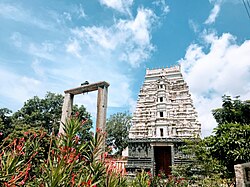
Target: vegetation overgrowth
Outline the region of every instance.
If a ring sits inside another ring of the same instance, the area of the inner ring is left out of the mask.
[[[164,174],[154,177],[149,173],[143,171],[137,175],[134,179],[130,180],[125,177],[125,171],[116,169],[114,164],[111,162],[106,160],[107,153],[103,152],[102,141],[105,136],[105,133],[99,130],[96,135],[91,137],[90,140],[85,140],[81,138],[78,133],[80,128],[84,128],[85,122],[87,121],[81,121],[77,118],[71,118],[65,125],[64,129],[65,133],[56,136],[53,134],[49,136],[47,132],[41,131],[28,131],[24,133],[23,137],[17,138],[8,144],[2,143],[1,145],[0,164],[0,182],[1,186],[9,187],[18,186],[29,186],[52,187],[68,186],[71,187],[76,186],[93,187],[97,186],[104,187],[125,187],[130,186],[134,187],[165,186],[188,186],[188,181],[182,178],[171,177],[167,178]],[[8,141],[8,138],[3,141]]]
[[[184,163],[173,167],[173,172],[194,181],[200,186],[208,185],[213,186],[217,186],[221,185],[230,186],[235,185],[235,180],[234,165],[243,163],[250,162],[250,100],[242,101],[238,97],[234,98],[224,95],[222,98],[222,108],[219,108],[212,111],[214,117],[218,125],[213,131],[213,134],[203,139],[196,139],[196,141],[187,140],[186,145],[182,146],[182,151],[184,154],[189,156],[191,162]]]
[[[42,187],[65,186],[67,187],[80,186],[92,187],[97,186],[111,187],[116,186],[127,187],[161,187],[174,186],[178,187],[191,186],[195,185],[207,187],[214,186],[229,186],[235,184],[233,165],[250,161],[250,101],[242,101],[237,98],[233,99],[228,96],[223,96],[223,101],[222,108],[213,110],[213,114],[218,124],[212,135],[203,139],[196,139],[196,141],[187,141],[182,148],[182,153],[189,158],[189,162],[172,166],[172,176],[167,176],[163,173],[153,177],[150,173],[143,171],[139,173],[132,179],[125,177],[126,173],[117,169],[112,161],[105,159],[107,155],[101,142],[106,137],[106,133],[99,131],[94,135],[89,132],[92,125],[89,114],[84,107],[74,106],[74,113],[77,113],[77,117],[73,117],[66,123],[64,128],[65,134],[57,135],[62,99],[60,95],[48,93],[45,99],[39,99],[38,97],[28,100],[22,108],[11,116],[11,111],[5,108],[0,109],[0,186],[38,186]],[[107,137],[107,144],[116,147],[116,155],[120,155],[122,150],[127,144],[127,131],[130,126],[130,121],[131,117],[128,113],[112,115],[108,122],[108,126],[107,130],[112,131],[112,126],[115,125],[115,131]],[[117,138],[119,134],[121,137]]]
[[[107,149],[107,151],[109,151],[115,156],[120,157],[122,156],[122,152],[128,145],[129,134],[129,130],[132,124],[131,119],[133,118],[132,117],[129,112],[125,112],[121,113],[119,112],[117,113],[112,115],[107,119],[106,128],[107,135],[106,142],[107,146],[112,149]]]

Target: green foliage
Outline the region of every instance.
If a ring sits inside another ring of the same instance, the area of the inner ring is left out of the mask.
[[[72,115],[77,116],[77,117],[80,121],[84,122],[84,128],[80,128],[78,131],[78,135],[82,137],[81,138],[85,140],[89,140],[91,139],[91,135],[90,130],[92,127],[93,122],[92,122],[90,113],[87,112],[85,107],[82,105],[79,107],[78,105],[74,105],[72,111]]]
[[[77,119],[72,119],[67,122],[64,129],[66,135],[60,135],[60,138],[54,137],[51,138],[51,147],[49,151],[49,155],[47,160],[43,163],[41,175],[42,179],[38,180],[37,184],[46,186],[50,187],[63,186],[93,186],[102,182],[105,171],[105,165],[100,160],[101,154],[101,150],[100,143],[103,137],[97,135],[90,140],[90,143],[83,140],[78,136],[78,132],[84,124]]]
[[[223,96],[223,101],[222,108],[217,109],[213,110],[213,114],[215,118],[218,123],[218,127],[214,129],[214,134],[209,137],[205,138],[204,141],[209,149],[210,153],[213,158],[218,160],[221,165],[226,167],[226,169],[223,176],[229,178],[234,177],[234,165],[240,163],[249,162],[250,160],[250,101],[242,101],[237,98],[232,100],[230,96]]]
[[[214,175],[211,177],[206,176],[206,177],[199,180],[196,180],[195,183],[197,186],[208,187],[223,187],[221,186],[229,187],[233,186],[234,181],[232,181],[228,179],[222,179],[221,177],[217,175]]]
[[[111,115],[107,121],[106,125],[107,139],[106,138],[107,145],[113,147],[116,152],[115,154],[121,156],[122,152],[128,145],[128,133],[129,129],[131,126],[131,120],[132,118],[130,114],[126,112],[122,113],[118,113]]]
[[[38,131],[40,129],[42,129],[50,134],[53,133],[57,134],[59,127],[59,123],[61,119],[61,115],[63,102],[63,96],[59,94],[49,92],[44,96],[46,97],[41,99],[36,96],[26,101],[21,109],[16,112],[11,116],[11,111],[5,108],[0,109],[0,134],[0,140],[1,140],[9,135],[12,140],[16,137],[21,137],[23,133],[31,129]],[[91,135],[89,131],[92,127],[92,122],[90,114],[87,112],[85,107],[83,106],[74,105],[73,108],[72,115],[78,114],[78,118],[85,121],[85,128],[80,129],[78,133],[82,138],[89,140]]]
[[[43,128],[47,130],[50,134],[53,130],[57,133],[58,129],[62,108],[63,100],[63,96],[59,94],[56,94],[48,92],[45,97],[44,99],[40,99],[40,98],[36,96],[31,99],[30,99],[25,102],[23,107],[15,113],[13,115],[13,123],[14,123],[16,127],[17,125],[22,126],[27,125],[30,129],[30,127],[37,128]]]
[[[172,172],[173,176],[182,177],[183,177],[189,180],[191,184],[195,184],[197,186],[202,186],[206,187],[215,186],[220,186],[225,183],[225,180],[221,178],[225,172],[227,168],[220,164],[220,163],[217,159],[213,158],[207,145],[205,141],[201,139],[194,139],[192,140],[186,140],[184,145],[181,148],[181,150],[186,157],[186,161],[180,164],[172,166]]]
[[[152,176],[152,173],[143,171],[138,173],[137,174],[134,180],[133,179],[130,186],[135,187],[186,187],[189,185],[190,181],[182,177],[168,176],[168,177],[162,172],[160,173],[156,176]]]
[[[60,137],[53,135],[49,136],[44,132],[40,132],[40,134],[33,132],[27,132],[22,138],[16,139],[5,147],[3,143],[1,146],[2,153],[0,155],[0,183],[4,186],[14,186],[18,185],[33,186],[45,186],[49,187],[66,186],[94,186],[98,184],[104,183],[104,180],[106,172],[106,168],[101,156],[101,151],[100,142],[102,141],[103,135],[99,135],[91,138],[92,139],[88,142],[82,139],[78,136],[78,132],[81,128],[85,128],[83,123],[77,119],[73,118],[67,122],[64,129],[66,133],[59,136]],[[47,142],[48,147],[45,152],[43,143]]]
[[[224,95],[222,98],[222,103],[223,101],[222,108],[214,109],[212,112],[214,117],[219,125],[227,123],[235,123],[246,124],[250,124],[250,100],[244,101],[239,100],[239,97],[236,97],[236,99],[233,99],[229,96]]]
[[[7,144],[4,141],[0,146],[1,151],[0,158],[0,184],[4,184],[4,186],[8,186],[23,185],[27,181],[29,177],[33,178],[37,174],[39,173],[39,169],[38,169],[41,164],[41,159],[45,159],[47,154],[49,145],[48,138],[46,133],[42,131],[38,132],[39,133],[33,132],[26,132],[23,137],[14,139],[11,143]],[[5,141],[9,139],[7,138]]]
[[[128,186],[128,182],[126,177],[124,177],[125,172],[123,171],[125,170],[118,170],[112,161],[107,161],[107,160],[105,161],[106,167],[106,176],[104,181],[104,185],[102,186],[111,187],[126,187]]]
[[[13,131],[13,127],[11,121],[11,115],[12,111],[6,108],[0,108],[0,141],[7,137],[9,133],[11,133]]]
[[[197,181],[201,185],[209,184],[213,186],[219,186],[224,183],[230,184],[234,182],[234,165],[236,164],[248,162],[250,161],[250,125],[249,121],[250,113],[250,101],[241,101],[237,98],[232,100],[230,96],[223,96],[223,103],[221,108],[213,110],[213,114],[219,125],[214,130],[212,135],[201,140],[185,142],[188,143],[182,147],[182,150],[185,155],[189,155],[191,162],[180,165],[173,168],[176,173]]]
[[[142,172],[137,173],[136,177],[135,178],[132,183],[132,186],[135,187],[146,187],[150,186],[151,182],[151,175],[143,170]]]
[[[184,145],[180,148],[182,152],[186,157],[182,164],[176,165],[172,167],[172,174],[175,176],[181,176],[189,179],[193,179],[197,180],[200,176],[204,177],[205,176],[214,177],[221,176],[223,171],[225,170],[225,167],[221,166],[218,160],[214,159],[211,154],[209,149],[205,141],[201,139],[197,138],[198,139],[186,140]]]
[[[248,162],[250,161],[250,125],[244,125],[237,123],[236,124],[232,123],[227,123],[229,124],[222,124],[218,126],[218,127],[214,129],[214,134],[209,137],[204,139],[204,141],[209,149],[210,153],[213,158],[218,160],[220,164],[226,167],[226,169],[224,173],[224,177],[234,177],[234,165],[236,164]]]
[[[13,127],[11,123],[11,118],[10,113],[11,115],[12,111],[6,108],[1,108],[0,111],[0,141],[7,137],[8,134],[13,131]]]

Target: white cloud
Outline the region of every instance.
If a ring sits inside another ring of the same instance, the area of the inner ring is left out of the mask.
[[[196,33],[198,33],[200,31],[199,26],[194,20],[190,19],[189,18],[188,23],[190,28]]]
[[[64,16],[66,20],[71,21],[72,21],[72,17],[70,13],[68,12],[63,12],[63,16]]]
[[[202,132],[204,137],[210,134],[212,130],[216,125],[215,121],[212,116],[211,110],[216,108],[221,107],[221,97],[225,94],[231,95],[233,96],[240,95],[242,100],[250,98],[250,65],[249,61],[250,57],[250,39],[241,44],[236,44],[236,37],[228,33],[225,33],[221,36],[217,36],[213,33],[211,34],[207,34],[203,37],[207,45],[209,45],[209,51],[205,52],[203,46],[196,44],[191,44],[187,50],[184,59],[181,59],[180,61],[185,79],[190,87],[194,102],[199,114],[201,125],[202,123]]]
[[[0,91],[1,89],[0,95],[10,99],[15,102],[22,103],[28,99],[42,92],[38,92],[42,90],[41,87],[42,86],[40,81],[28,76],[20,75],[15,74],[5,69],[1,68],[0,71],[1,78],[0,81]]]
[[[41,29],[50,30],[54,30],[53,25],[40,19],[39,19],[30,12],[22,7],[15,4],[15,6],[11,4],[0,3],[0,17],[3,17],[7,19],[13,20],[18,22],[22,22],[22,23],[34,25]]]
[[[86,18],[87,15],[86,15],[84,10],[81,4],[80,5],[77,11],[79,19],[80,18]]]
[[[36,74],[36,75],[40,76],[44,76],[45,75],[45,71],[43,67],[41,66],[41,62],[37,59],[36,58],[33,62],[32,60],[31,67],[34,71]]]
[[[115,34],[113,30],[109,28],[103,27],[99,27],[94,26],[90,27],[83,27],[80,29],[76,29],[72,30],[73,33],[91,47],[97,44],[99,46],[105,49],[112,50],[114,50],[115,49],[118,42],[119,41],[116,41],[115,35],[111,35],[114,33]]]
[[[9,98],[22,103],[35,95],[43,97],[47,91],[63,94],[64,90],[80,86],[80,84],[86,80],[92,83],[104,80],[110,83],[108,98],[108,106],[113,107],[121,107],[130,108],[133,101],[131,87],[131,81],[125,69],[120,68],[120,65],[116,58],[110,55],[98,50],[98,47],[94,48],[88,48],[82,43],[76,44],[75,40],[71,40],[73,36],[69,36],[69,43],[67,40],[63,46],[61,43],[54,43],[46,41],[41,44],[31,43],[23,46],[23,52],[25,52],[33,57],[32,61],[26,61],[25,68],[26,69],[30,68],[29,72],[29,76],[23,76],[20,71],[15,74],[3,69],[0,72],[1,77],[0,86],[1,91],[0,95],[5,98]],[[83,96],[81,95],[76,97],[75,103],[85,105],[94,117],[96,113],[96,93],[90,93]]]
[[[72,30],[76,37],[80,39],[83,43],[87,44],[91,48],[96,49],[96,47],[100,47],[101,50],[107,52],[111,52],[116,55],[118,59],[128,63],[134,67],[139,66],[141,62],[142,62],[149,58],[154,48],[153,44],[151,42],[151,28],[154,23],[155,25],[156,18],[155,14],[149,9],[139,8],[136,16],[134,19],[130,19],[120,20],[110,27],[95,27],[97,26],[77,28]],[[117,53],[113,53],[114,51]]]
[[[162,13],[163,16],[168,14],[170,10],[170,9],[165,0],[156,0],[152,3],[155,4],[157,7],[158,5],[161,9]]]
[[[12,33],[12,34],[10,38],[14,45],[19,48],[22,47],[22,37],[20,33],[19,32],[16,32]]]
[[[100,0],[100,3],[106,6],[122,13],[131,15],[130,8],[132,6],[133,2],[133,0]]]
[[[219,14],[220,10],[220,8],[221,4],[219,3],[215,3],[213,8],[210,13],[209,17],[206,19],[204,23],[208,25],[209,25],[215,22],[215,21]]]
[[[70,41],[67,45],[66,43],[66,51],[76,56],[77,57],[81,57],[80,53],[81,49],[81,47],[78,41],[76,40],[72,40],[74,41]]]
[[[29,54],[33,56],[48,60],[52,61],[56,61],[56,58],[54,54],[53,56],[53,51],[55,50],[55,46],[53,45],[56,45],[51,42],[46,41],[40,44],[37,44],[32,42],[28,43],[27,49],[26,49]]]
[[[0,83],[0,89],[5,91],[0,93],[1,98],[9,98],[22,102],[36,95],[43,97],[47,91],[63,94],[64,90],[79,86],[83,82],[87,80],[91,83],[104,80],[110,83],[108,98],[108,106],[113,107],[130,108],[134,107],[135,103],[132,91],[131,66],[136,67],[147,60],[155,48],[151,41],[151,30],[153,25],[157,24],[157,17],[151,9],[139,8],[134,18],[131,16],[121,19],[116,19],[113,25],[109,26],[83,26],[71,30],[64,21],[66,14],[50,11],[48,15],[53,20],[59,20],[56,26],[63,27],[62,32],[58,33],[61,37],[51,38],[47,37],[45,41],[38,40],[25,36],[21,36],[21,43],[16,43],[19,35],[14,33],[11,38],[15,45],[21,45],[20,52],[25,58],[25,62],[22,71],[18,67],[9,69],[15,70],[15,74],[1,68],[0,74],[1,78]],[[36,23],[31,20],[39,20],[36,15],[17,6],[9,6],[4,12],[0,12],[0,16],[17,21],[24,22],[20,24],[27,24],[24,20],[29,19],[28,23]],[[77,96],[75,101],[79,104],[84,104],[90,112],[94,115],[96,111],[96,92],[83,95]],[[130,11],[133,1],[122,1],[123,10],[126,14]],[[72,20],[79,17],[80,12],[73,12],[69,10]]]

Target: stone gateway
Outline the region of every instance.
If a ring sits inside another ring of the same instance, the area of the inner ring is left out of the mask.
[[[185,156],[179,151],[179,147],[183,144],[184,139],[190,139],[200,137],[201,133],[201,125],[198,121],[197,113],[195,110],[188,87],[182,76],[180,66],[173,67],[160,69],[146,70],[145,80],[138,96],[137,105],[132,120],[132,126],[129,132],[128,158],[128,162],[126,166],[126,171],[130,174],[143,170],[148,171],[155,175],[161,171],[168,175],[171,175],[171,166],[174,164],[182,163]]]

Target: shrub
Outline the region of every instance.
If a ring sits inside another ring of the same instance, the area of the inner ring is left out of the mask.
[[[4,186],[39,186],[43,187],[70,186],[109,186],[106,179],[108,175],[110,181],[114,181],[114,178],[117,179],[117,175],[115,175],[111,172],[107,172],[108,169],[104,162],[104,155],[102,155],[102,149],[101,144],[104,134],[99,132],[88,141],[84,141],[78,134],[80,128],[84,128],[84,121],[82,122],[75,118],[71,118],[65,125],[64,129],[65,133],[58,136],[52,135],[48,136],[45,132],[41,131],[39,133],[31,132],[27,132],[20,138],[13,141],[5,146],[4,141],[1,146],[0,163],[0,183]],[[116,184],[125,183],[125,179],[119,180]],[[122,178],[121,174],[118,179]]]

